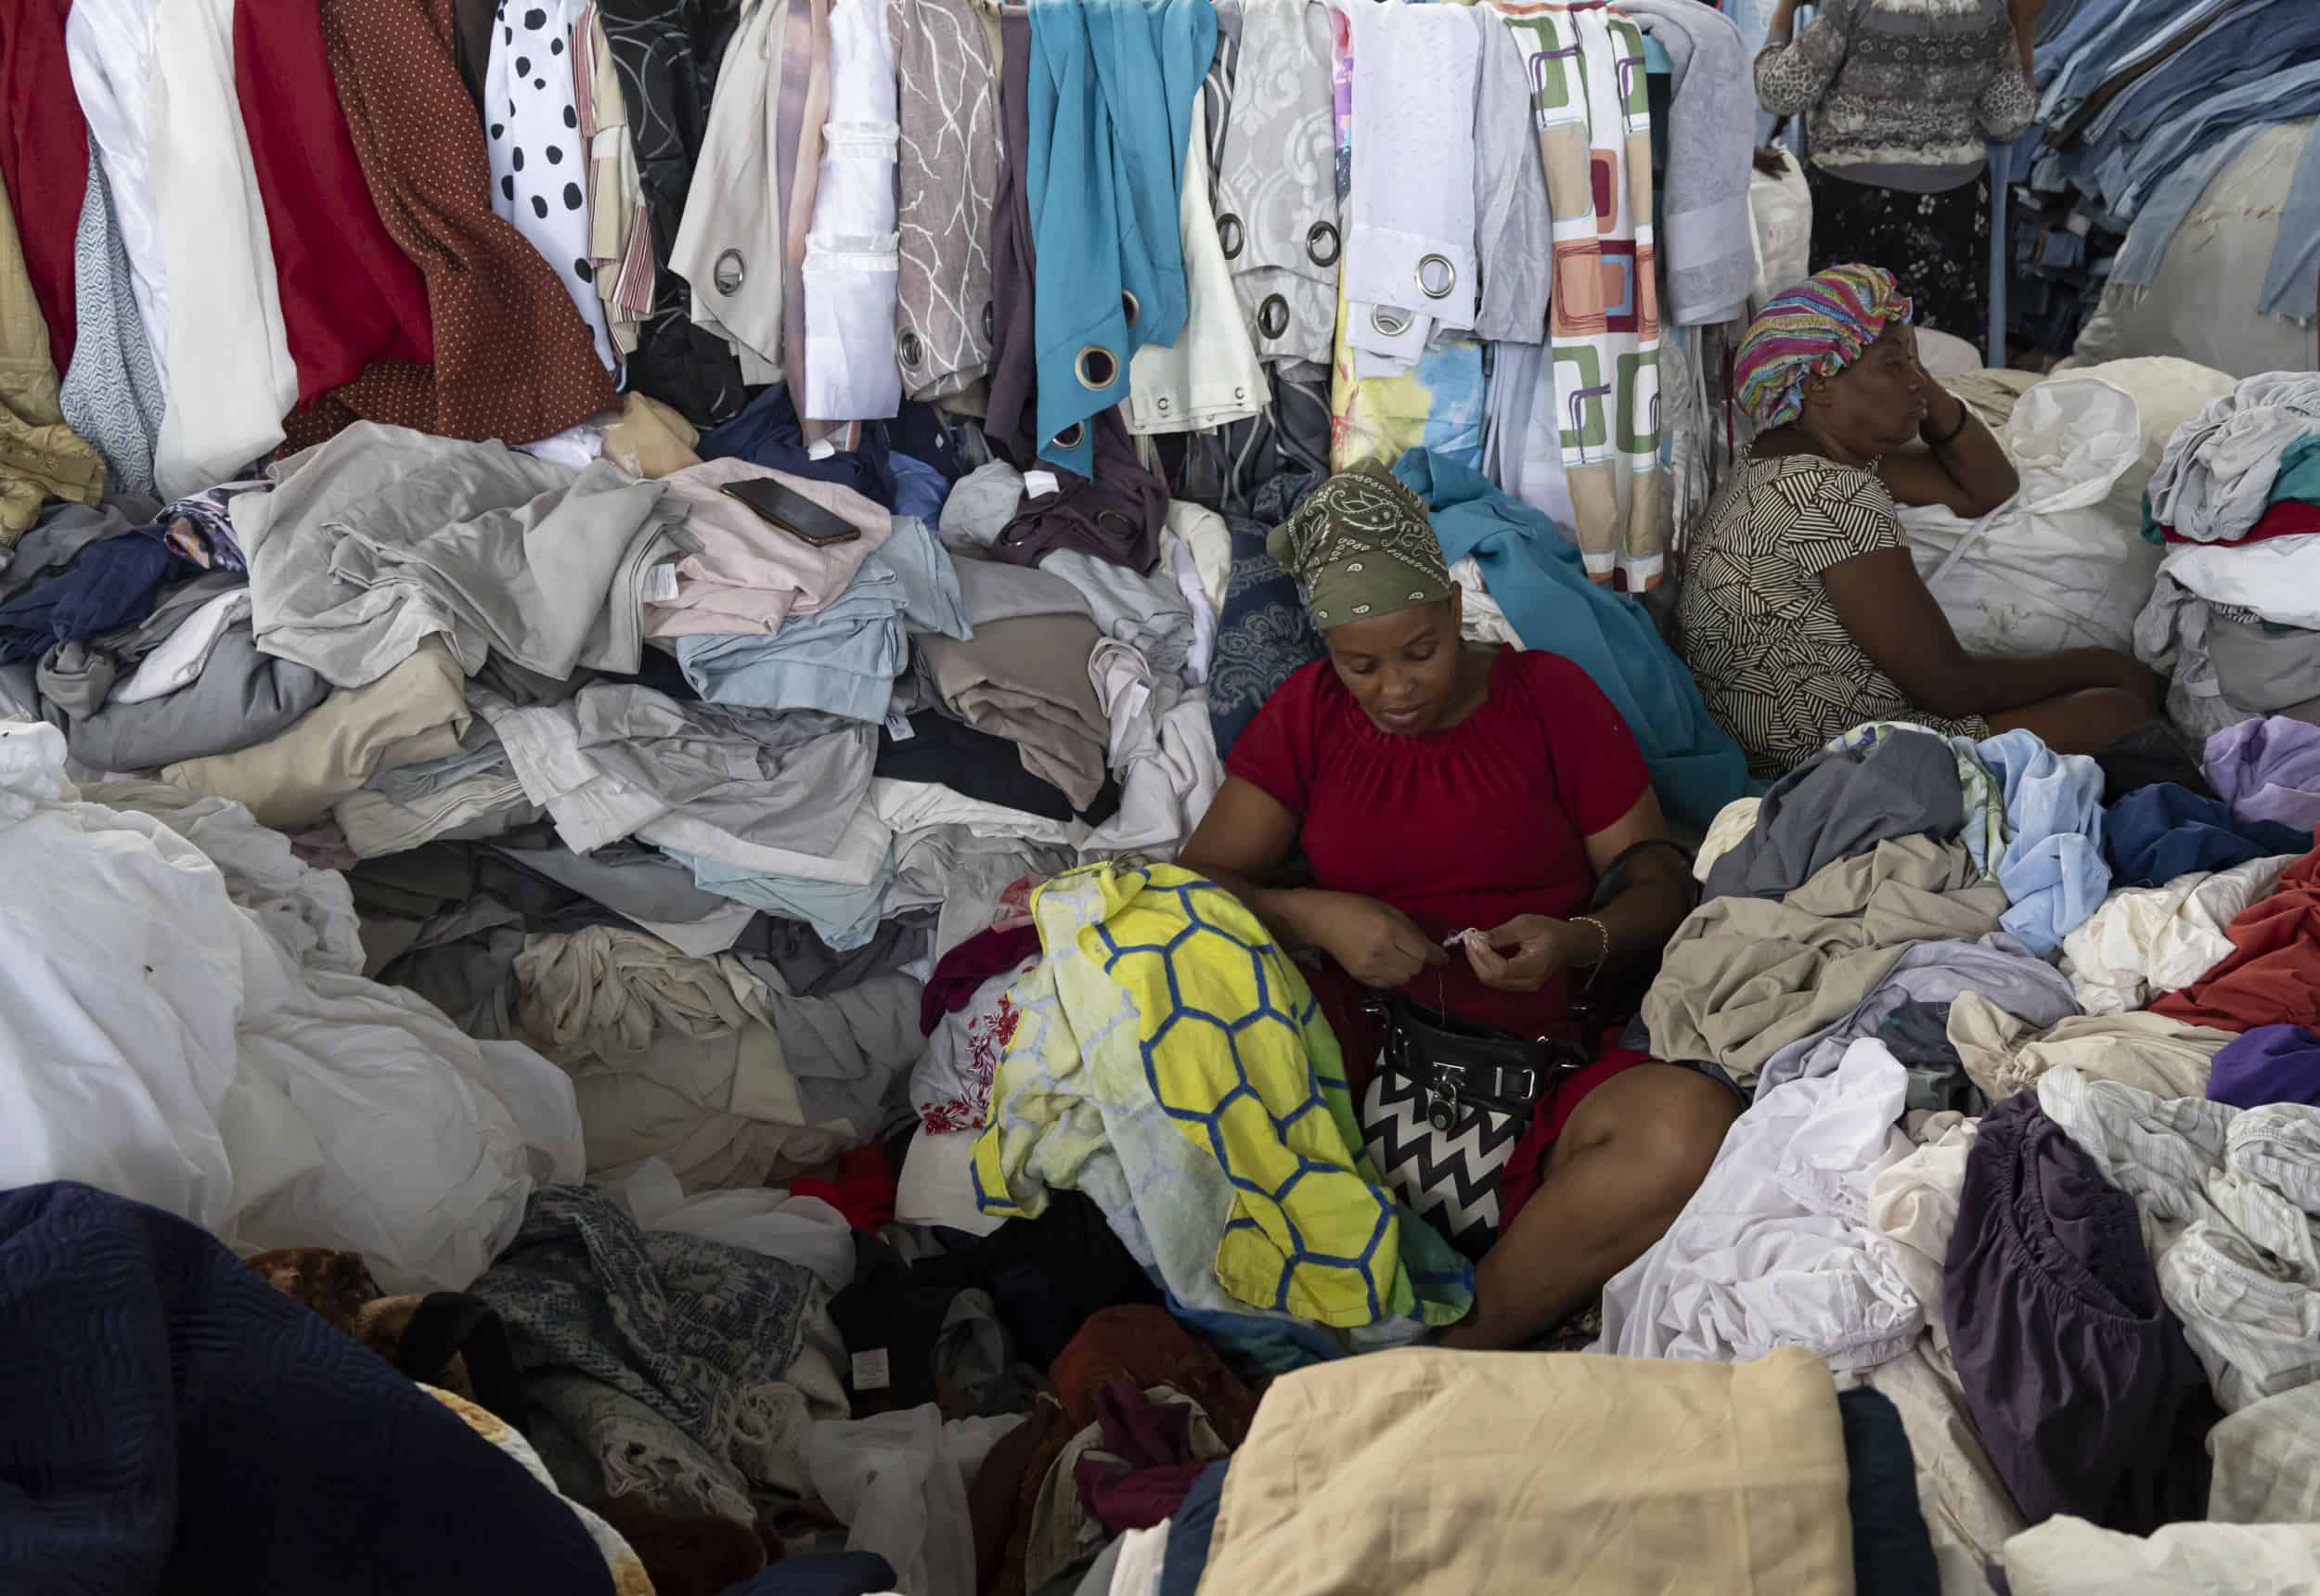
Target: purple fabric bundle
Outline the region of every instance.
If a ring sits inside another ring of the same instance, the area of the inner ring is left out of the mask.
[[[2250,719],[2214,734],[2204,748],[2206,776],[2219,795],[2241,820],[2278,822],[2309,834],[2320,822],[2320,727],[2287,715]]]

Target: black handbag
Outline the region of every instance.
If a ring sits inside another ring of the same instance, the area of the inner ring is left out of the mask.
[[[1369,999],[1385,1023],[1386,1039],[1359,1111],[1365,1152],[1386,1185],[1468,1256],[1479,1257],[1495,1238],[1499,1224],[1499,1185],[1505,1165],[1541,1101],[1566,1078],[1591,1062],[1584,1019],[1566,1021],[1553,1036],[1527,1039],[1470,1024],[1392,994]]]
[[[1387,1187],[1468,1256],[1479,1258],[1499,1229],[1501,1177],[1515,1145],[1540,1104],[1562,1081],[1592,1062],[1606,1027],[1633,1013],[1657,968],[1655,960],[1631,968],[1621,981],[1592,985],[1551,1035],[1527,1039],[1460,1021],[1396,995],[1372,993],[1365,1002],[1385,1023],[1386,1038],[1376,1070],[1358,1109],[1365,1152]],[[1604,871],[1588,907],[1598,910],[1627,889],[1632,861],[1648,852],[1669,848],[1685,865],[1679,878],[1690,887],[1689,856],[1670,843],[1656,839],[1627,849]]]

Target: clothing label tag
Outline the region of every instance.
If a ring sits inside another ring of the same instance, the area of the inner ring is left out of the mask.
[[[808,458],[816,461],[826,460],[833,457],[838,451],[835,444],[828,437],[815,439],[807,447]]]
[[[908,717],[898,710],[889,712],[884,721],[885,728],[895,741],[908,740],[915,735]]]
[[[674,562],[663,562],[649,568],[644,586],[644,599],[648,602],[666,603],[674,601],[678,596],[678,583]]]
[[[1053,472],[1043,470],[1032,470],[1024,474],[1024,489],[1026,497],[1034,499],[1055,494],[1059,489],[1060,480]]]
[[[852,1383],[857,1394],[883,1390],[890,1387],[889,1355],[886,1349],[879,1348],[852,1355]]]

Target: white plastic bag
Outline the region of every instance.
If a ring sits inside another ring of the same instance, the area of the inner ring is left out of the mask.
[[[711,1191],[686,1197],[679,1178],[662,1159],[644,1160],[613,1191],[641,1229],[698,1236],[802,1266],[817,1275],[834,1295],[851,1287],[857,1268],[850,1224],[843,1214],[820,1199],[792,1195],[782,1189]]]
[[[2098,378],[2070,377],[2043,382],[2025,394],[2013,412],[2004,441],[2021,477],[2020,492],[1990,515],[1971,521],[1942,508],[1907,508],[1900,512],[1901,530],[1926,581],[1968,650],[2017,654],[2093,646],[2127,650],[2164,551],[2141,539],[2139,519],[2122,516],[2108,497],[2120,476],[2137,465],[2145,448],[2137,403],[2126,391]]]
[[[930,1403],[858,1421],[819,1422],[810,1431],[804,1453],[813,1489],[850,1532],[846,1550],[877,1553],[895,1569],[896,1588],[911,1596],[974,1596],[976,1563],[973,1526],[968,1512],[967,1487],[995,1443],[1025,1420],[1020,1414],[942,1422],[939,1409]]]
[[[1751,290],[1752,306],[1760,307],[1768,299],[1802,282],[1809,275],[1813,201],[1807,182],[1793,155],[1785,159],[1783,174],[1774,178],[1756,170],[1751,173],[1748,192],[1750,219],[1759,268]]]

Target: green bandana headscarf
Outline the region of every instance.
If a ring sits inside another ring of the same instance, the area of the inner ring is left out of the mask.
[[[1325,481],[1293,516],[1269,535],[1268,553],[1297,582],[1316,626],[1321,629],[1447,599],[1452,586],[1447,566],[1422,500],[1375,462],[1363,462]]]

